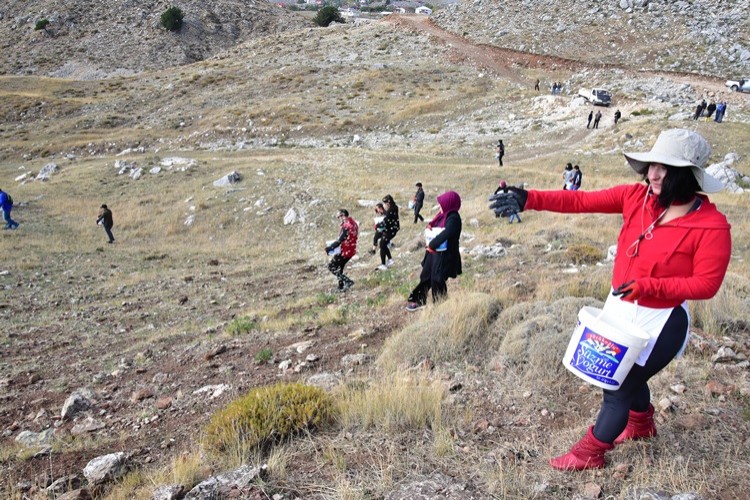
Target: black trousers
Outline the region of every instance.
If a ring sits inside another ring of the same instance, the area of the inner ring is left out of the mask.
[[[634,364],[631,370],[619,388],[615,391],[603,390],[603,403],[593,430],[594,436],[601,441],[607,443],[612,443],[627,426],[629,411],[644,412],[648,410],[650,402],[650,391],[646,382],[669,364],[679,351],[683,344],[687,334],[688,322],[687,314],[682,305],[674,308],[667,322],[663,328],[646,363],[642,366]]]
[[[382,235],[379,241],[380,254],[381,260],[381,264],[385,265],[388,259],[392,258],[389,248],[389,244],[391,240],[384,235]]]
[[[415,204],[413,209],[414,211],[414,223],[417,223],[418,219],[420,221],[424,221],[424,218],[420,214],[421,209],[423,205],[421,204]]]
[[[426,304],[428,291],[432,290],[432,294],[433,302],[439,302],[447,297],[447,287],[446,280],[443,276],[443,267],[444,255],[441,253],[434,254],[427,252],[422,265],[419,284],[413,290],[408,299],[409,302],[414,302],[422,305]]]
[[[344,257],[338,254],[333,256],[333,257],[329,263],[328,266],[329,271],[337,277],[338,281],[338,287],[343,288],[345,283],[353,283],[353,280],[344,275],[343,271],[345,266],[351,258],[349,257]]]

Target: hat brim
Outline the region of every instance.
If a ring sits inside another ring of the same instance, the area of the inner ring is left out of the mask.
[[[645,174],[648,167],[651,163],[658,163],[664,165],[676,167],[690,167],[703,193],[714,193],[720,191],[724,188],[724,184],[703,169],[693,163],[680,158],[655,152],[645,152],[643,153],[624,153],[625,158],[633,170],[640,174]]]

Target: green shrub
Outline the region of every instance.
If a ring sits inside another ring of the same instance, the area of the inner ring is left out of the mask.
[[[246,395],[232,402],[214,414],[206,428],[204,444],[209,451],[229,453],[239,448],[245,450],[266,447],[290,437],[302,431],[317,428],[331,421],[334,414],[333,400],[326,392],[319,388],[296,383],[280,383],[275,385],[253,389]]]
[[[345,23],[345,20],[341,16],[337,8],[333,6],[326,6],[319,10],[315,17],[313,18],[313,22],[319,26],[324,27],[328,27],[332,22]]]
[[[173,6],[167,9],[161,16],[160,21],[161,26],[170,31],[174,32],[179,31],[182,26],[183,22],[184,15],[180,8]]]
[[[565,253],[567,258],[575,264],[577,265],[584,264],[593,264],[602,260],[605,258],[605,254],[599,249],[587,244],[576,244],[569,246]]]
[[[266,363],[272,359],[273,355],[271,348],[262,348],[255,356],[255,361],[259,364]]]
[[[35,29],[36,30],[45,30],[48,25],[51,24],[49,20],[45,18],[40,20],[36,22]]]
[[[240,335],[248,333],[257,328],[257,323],[252,319],[248,317],[240,317],[233,320],[227,327],[226,331],[229,335],[233,336]]]

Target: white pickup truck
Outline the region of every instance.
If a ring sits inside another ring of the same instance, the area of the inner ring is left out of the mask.
[[[611,102],[611,93],[607,90],[600,88],[593,88],[589,89],[585,88],[581,88],[578,93],[578,96],[585,98],[589,102],[595,105],[610,106]]]

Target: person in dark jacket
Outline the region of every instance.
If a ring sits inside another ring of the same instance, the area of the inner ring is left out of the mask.
[[[502,140],[498,140],[497,146],[496,149],[496,156],[498,160],[499,164],[499,166],[503,166],[503,157],[505,153],[505,150],[504,145]]]
[[[389,246],[392,240],[400,229],[399,213],[397,204],[391,195],[387,194],[382,200],[384,206],[386,211],[384,220],[376,230],[381,232],[381,236],[379,242],[381,262],[377,269],[380,270],[385,270],[395,263],[390,252]]]
[[[99,214],[96,223],[102,225],[109,239],[108,243],[112,244],[115,240],[112,232],[113,224],[113,216],[111,211],[106,204],[102,204],[100,208]]]
[[[717,107],[716,103],[712,100],[707,106],[705,115],[706,117],[705,121],[709,121],[711,119],[714,112],[717,108]]]
[[[441,210],[428,224],[426,234],[429,240],[426,247],[426,252],[422,262],[422,269],[419,283],[413,290],[408,298],[406,310],[412,312],[424,307],[427,301],[427,294],[431,288],[433,301],[437,303],[448,295],[446,282],[448,278],[455,278],[462,273],[462,267],[459,246],[459,240],[462,228],[462,222],[459,212],[461,205],[461,199],[458,193],[451,190],[438,196],[437,200]]]
[[[343,272],[345,266],[356,253],[359,227],[355,220],[351,217],[346,209],[342,208],[338,210],[337,217],[340,222],[340,229],[338,238],[326,246],[325,250],[328,255],[332,255],[332,258],[328,265],[329,270],[338,280],[338,292],[345,292],[354,285],[354,281],[347,277]],[[341,250],[336,251],[337,247]]]
[[[3,215],[3,219],[6,224],[4,229],[16,229],[20,224],[11,218],[11,213],[13,206],[12,198],[7,193],[0,189],[0,210],[2,210]]]
[[[614,114],[614,124],[616,125],[620,119],[621,117],[621,113],[619,109],[617,109]]]
[[[589,129],[590,128],[593,117],[593,110],[588,114],[587,119],[587,127],[585,128]]]
[[[424,217],[419,214],[423,206],[425,194],[421,182],[416,183],[417,190],[414,196],[414,204],[413,208],[414,214],[414,221],[415,225],[418,221],[424,221]]]

